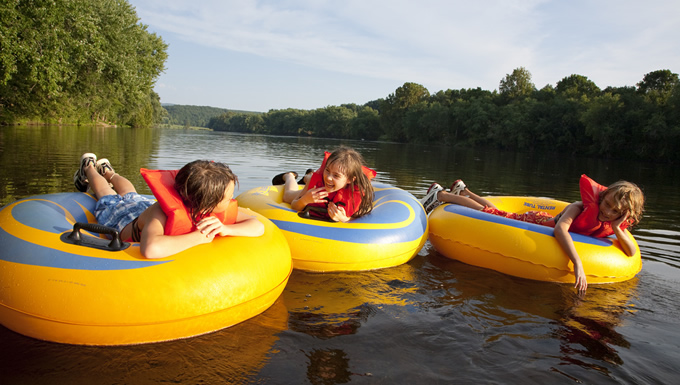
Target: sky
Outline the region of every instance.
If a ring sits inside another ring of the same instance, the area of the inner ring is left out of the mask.
[[[538,89],[574,74],[585,76],[603,89],[609,86],[635,86],[649,72],[665,69],[680,73],[680,1],[670,0],[438,0],[259,0],[129,0],[141,21],[169,45],[165,72],[158,78],[154,88],[163,103],[208,106],[237,110],[266,112],[273,109],[295,108],[308,110],[350,103],[360,104],[387,97],[407,81],[425,86],[431,94],[448,89],[480,88],[491,91],[497,90],[502,79],[516,68],[524,67],[531,73],[533,82]]]

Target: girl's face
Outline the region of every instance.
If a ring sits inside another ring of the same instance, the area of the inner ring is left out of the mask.
[[[348,177],[346,175],[336,163],[331,163],[333,164],[327,165],[323,173],[323,176],[326,190],[330,193],[340,190],[346,186],[349,181]]]
[[[598,220],[605,222],[610,222],[616,220],[624,214],[623,210],[619,209],[619,205],[612,194],[605,194],[601,201],[599,205],[599,211]]]
[[[213,211],[213,212],[217,213],[221,213],[227,210],[228,207],[231,200],[232,200],[235,188],[235,184],[232,180],[232,182],[230,182],[225,190],[224,196],[221,202],[217,205]]]

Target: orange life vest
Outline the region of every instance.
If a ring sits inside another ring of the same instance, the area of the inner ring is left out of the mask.
[[[355,184],[353,192],[347,187],[329,194],[327,200],[343,207],[348,218],[351,217],[360,206],[363,194]],[[325,150],[324,159],[320,168],[313,173],[308,183],[308,189],[311,189],[325,186],[323,179],[323,172],[325,169],[327,160],[331,153]],[[368,167],[362,166],[362,170],[369,180],[373,179],[377,173]],[[329,218],[328,213],[317,213],[311,210],[309,215],[319,216],[325,218]],[[327,208],[327,203],[314,203],[306,205],[314,207]]]
[[[579,183],[580,194],[583,205],[583,211],[575,218],[570,227],[569,231],[585,235],[596,237],[606,237],[613,234],[614,232],[611,226],[611,222],[603,222],[598,219],[599,214],[600,194],[608,188],[599,184],[584,174],[582,174]],[[629,221],[625,221],[620,225],[621,229],[626,229],[629,225]]]
[[[158,201],[167,218],[164,231],[165,235],[179,235],[189,233],[196,229],[195,225],[192,220],[190,213],[185,206],[179,194],[174,187],[175,178],[179,170],[152,170],[141,168],[140,171],[145,181]],[[227,209],[222,213],[213,213],[209,215],[217,217],[223,224],[235,224],[238,213],[238,204],[236,200],[232,199]]]

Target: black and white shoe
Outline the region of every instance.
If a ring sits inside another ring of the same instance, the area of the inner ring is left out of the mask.
[[[103,158],[96,161],[96,169],[98,173],[102,176],[109,182],[109,186],[114,187],[110,182],[116,174],[110,163],[107,158]],[[107,178],[106,176],[109,171],[111,175]]]
[[[79,169],[75,172],[74,177],[74,185],[78,191],[86,192],[89,186],[89,182],[85,173],[85,168],[91,164],[94,166],[96,166],[97,159],[95,154],[91,153],[86,153],[81,156],[80,165]]]
[[[431,185],[427,191],[426,195],[422,200],[421,198],[421,203],[428,214],[442,203],[437,199],[438,192],[445,190],[436,182]]]
[[[453,182],[453,183],[450,188],[450,192],[455,195],[460,195],[460,193],[464,191],[466,187],[465,183],[461,180],[460,179]]]
[[[107,158],[103,158],[97,161],[96,162],[96,169],[99,174],[103,176],[105,176],[108,171],[115,173],[115,172]]]

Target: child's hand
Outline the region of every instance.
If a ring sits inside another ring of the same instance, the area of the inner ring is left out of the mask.
[[[619,228],[621,224],[625,222],[628,218],[629,214],[629,212],[627,209],[619,218],[611,222],[613,228]]]
[[[224,225],[219,219],[213,216],[209,216],[200,220],[196,225],[198,231],[208,239],[207,243],[212,241],[216,235],[220,235],[223,230]]]
[[[341,222],[346,222],[350,220],[352,218],[347,217],[344,208],[341,206],[339,206],[332,202],[331,201],[328,205],[328,214],[330,218],[334,221]]]
[[[308,203],[306,204],[313,203],[324,203],[327,201],[324,199],[328,197],[328,193],[325,187],[317,187],[319,188],[309,189],[305,195]]]
[[[577,288],[579,295],[581,295],[585,294],[587,287],[587,281],[585,273],[581,265],[574,267],[575,280],[575,284],[574,287]]]

